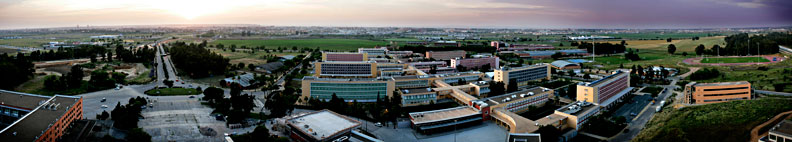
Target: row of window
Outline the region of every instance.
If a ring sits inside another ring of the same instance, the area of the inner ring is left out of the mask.
[[[412,88],[425,87],[429,87],[429,81],[427,80],[412,80],[410,81],[399,81],[395,83],[397,88]]]

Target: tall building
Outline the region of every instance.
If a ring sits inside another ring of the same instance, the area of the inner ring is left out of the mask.
[[[377,63],[372,61],[366,62],[339,61],[332,61],[330,62],[315,62],[314,64],[315,68],[316,76],[321,77],[365,77],[372,78],[377,76]]]
[[[746,81],[740,81],[738,82],[730,82],[708,83],[702,83],[692,82],[686,85],[684,91],[685,99],[682,101],[689,104],[705,104],[714,103],[725,102],[733,100],[751,100],[751,84]]]
[[[342,52],[322,52],[322,61],[368,61],[368,54],[366,53],[360,53]]]
[[[71,126],[72,122],[83,118],[82,97],[57,95],[53,96],[46,96],[9,91],[4,90],[0,90],[0,125],[2,129],[0,132],[0,141],[18,142],[23,141],[60,141],[60,137],[63,136],[65,131]]]
[[[486,65],[489,65],[489,69],[499,68],[499,61],[500,61],[498,57],[488,57],[486,58],[462,58],[464,59],[459,58],[451,59],[451,65],[453,68],[457,68],[461,66],[466,68],[469,69],[478,68],[482,68]]]
[[[320,78],[307,76],[302,79],[302,96],[320,99],[329,101],[334,93],[337,97],[342,98],[347,102],[351,102],[355,100],[359,102],[376,102],[377,98],[391,97],[395,89],[395,85],[393,79],[389,77],[385,78],[351,78],[347,79],[335,78]]]
[[[464,58],[466,54],[466,51],[462,50],[457,50],[453,51],[427,51],[425,56],[426,56],[427,59],[432,59],[432,58],[436,60],[448,60],[458,58]]]
[[[627,94],[633,89],[629,85],[630,80],[629,76],[629,72],[617,71],[610,75],[598,80],[588,83],[584,83],[582,82],[577,84],[577,100],[579,101],[590,102],[605,108],[610,108],[614,102],[620,102],[623,97]]]
[[[528,84],[528,82],[538,80],[544,79],[551,80],[551,75],[550,66],[547,64],[537,64],[535,65],[531,65],[520,67],[502,67],[504,68],[494,70],[494,81],[503,82],[507,87],[511,83],[517,83],[517,86],[524,86]],[[511,82],[515,80],[517,82]]]

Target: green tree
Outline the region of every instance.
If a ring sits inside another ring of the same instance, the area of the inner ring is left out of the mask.
[[[508,87],[505,88],[507,88],[507,92],[505,93],[509,93],[514,92],[518,90],[518,83],[516,79],[510,79],[509,82]]]
[[[667,49],[669,54],[674,54],[674,53],[676,50],[676,46],[673,44],[669,44],[671,45],[668,45]]]
[[[698,45],[695,49],[696,55],[703,55],[705,53],[706,49],[704,45],[702,44]]]

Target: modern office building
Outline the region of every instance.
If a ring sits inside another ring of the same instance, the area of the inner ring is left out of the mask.
[[[457,58],[464,58],[466,54],[466,51],[462,50],[457,50],[453,51],[427,51],[425,56],[426,56],[427,59],[444,60],[449,60]]]
[[[343,99],[348,102],[356,100],[359,102],[376,102],[377,98],[391,97],[395,89],[394,79],[389,77],[375,78],[319,78],[311,76],[305,76],[302,81],[302,97],[310,97],[329,101],[334,93],[336,96]]]
[[[500,61],[498,57],[487,57],[485,58],[459,58],[451,59],[451,66],[454,68],[464,67],[468,69],[481,68],[485,67],[485,65],[489,65],[489,69],[494,69],[499,67],[499,61]]]
[[[428,111],[421,112],[417,112],[409,113],[409,117],[411,121],[411,127],[417,131],[421,133],[427,134],[439,132],[451,131],[455,129],[459,129],[479,124],[483,121],[481,113],[477,110],[471,107],[467,106],[461,106],[459,107]]]
[[[351,137],[352,130],[360,127],[361,122],[325,109],[326,110],[316,111],[300,116],[295,117],[286,121],[289,128],[289,137],[293,140],[303,142],[329,142],[344,138],[341,137],[347,136],[346,138]]]
[[[461,47],[462,44],[460,42],[452,41],[435,41],[437,42],[433,42],[432,45],[436,47],[447,47],[445,46],[454,47]]]
[[[686,85],[684,91],[685,98],[683,101],[684,103],[693,104],[704,104],[724,102],[735,100],[751,100],[751,94],[752,90],[750,82],[745,81],[740,81],[738,82],[729,82],[707,83],[702,83],[692,82]]]
[[[344,52],[322,52],[322,61],[368,61],[368,54],[366,53],[362,53]]]
[[[769,142],[792,142],[792,120],[782,120],[782,121],[770,129],[767,136]]]
[[[358,48],[358,53],[367,53],[368,57],[384,57],[388,51],[387,47],[377,47],[373,48]]]
[[[551,73],[550,68],[548,64],[534,64],[536,65],[531,65],[520,67],[503,67],[499,69],[494,70],[494,81],[502,82],[507,85],[511,83],[517,83],[517,86],[524,86],[528,84],[528,82],[533,81],[544,79],[551,80]],[[511,82],[515,80],[517,82]]]
[[[434,103],[438,103],[438,97],[437,92],[434,91],[430,88],[414,88],[410,89],[400,89],[399,94],[402,98],[402,107],[408,107],[413,106],[426,105]]]
[[[0,141],[18,142],[23,141],[34,141],[38,142],[45,141],[51,142],[60,141],[66,130],[71,127],[72,122],[83,118],[82,97],[57,95],[53,96],[45,96],[4,90],[0,90],[0,125],[2,129],[0,132]]]
[[[316,76],[321,77],[367,77],[372,78],[377,76],[377,66],[376,62],[371,61],[365,62],[338,61],[333,61],[329,62],[315,62],[314,64],[315,68]]]
[[[515,51],[514,53],[519,56],[523,58],[539,59],[543,59],[550,58],[553,54],[560,53],[561,55],[570,56],[588,56],[589,54],[586,50],[574,49],[570,49],[566,50],[556,50],[536,51]]]
[[[615,71],[610,75],[602,78],[602,79],[587,83],[582,82],[577,84],[577,100],[580,101],[593,103],[607,109],[611,107],[615,102],[620,102],[633,88],[629,86],[630,79],[629,76],[629,72]]]

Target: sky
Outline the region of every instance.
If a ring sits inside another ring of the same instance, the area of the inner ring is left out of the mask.
[[[0,29],[59,27],[70,27],[90,25],[95,26],[178,24],[251,24],[285,26],[335,26],[394,27],[447,27],[470,28],[711,28],[792,26],[792,0],[0,0]]]

